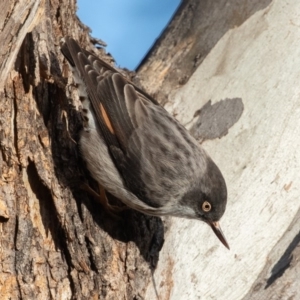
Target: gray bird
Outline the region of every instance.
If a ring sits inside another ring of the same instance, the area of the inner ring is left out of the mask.
[[[93,178],[110,193],[121,200],[125,205],[148,215],[161,216],[167,215],[201,220],[209,224],[222,243],[229,249],[228,244],[218,222],[225,211],[227,199],[226,183],[218,167],[183,126],[150,96],[127,79],[115,69],[91,53],[80,47],[74,39],[66,37],[61,45],[61,51],[68,61],[73,72],[74,80],[78,87],[83,109],[84,128],[80,135],[80,147],[82,155]]]

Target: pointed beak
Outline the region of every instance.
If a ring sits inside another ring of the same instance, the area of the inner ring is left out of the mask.
[[[209,224],[216,235],[223,244],[224,246],[230,250],[230,248],[223,233],[219,224],[219,222],[211,222],[207,223]]]

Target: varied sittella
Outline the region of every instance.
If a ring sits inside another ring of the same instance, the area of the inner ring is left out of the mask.
[[[183,126],[150,96],[132,83],[107,63],[81,47],[72,38],[66,37],[62,43],[61,50],[71,66],[75,81],[78,86],[83,109],[84,128],[80,135],[80,147],[82,155],[93,178],[107,191],[119,199],[129,207],[149,215],[160,216],[164,215],[196,219],[203,221],[210,225],[214,232],[223,244],[229,249],[229,246],[222,232],[218,222],[225,212],[227,197],[226,183],[218,167]]]

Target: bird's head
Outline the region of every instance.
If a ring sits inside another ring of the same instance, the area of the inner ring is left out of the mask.
[[[225,181],[219,169],[213,161],[208,156],[207,161],[207,170],[197,181],[195,185],[189,192],[185,194],[181,201],[181,205],[188,206],[188,211],[191,212],[190,217],[202,220],[210,226],[221,242],[229,249],[229,246],[219,224],[219,221],[225,212],[227,200],[227,190]]]

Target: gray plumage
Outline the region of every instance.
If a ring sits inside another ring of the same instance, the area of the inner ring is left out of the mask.
[[[69,62],[73,71],[75,81],[78,85],[83,108],[84,129],[81,134],[80,143],[81,152],[94,179],[98,181],[107,191],[115,196],[128,206],[147,214],[156,216],[169,215],[180,217],[199,219],[208,223],[226,247],[229,247],[217,222],[222,216],[226,208],[227,196],[226,184],[220,171],[208,155],[182,125],[152,98],[125,78],[117,71],[106,63],[82,48],[72,38],[65,38],[62,48],[62,52]]]

